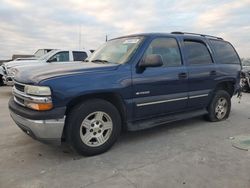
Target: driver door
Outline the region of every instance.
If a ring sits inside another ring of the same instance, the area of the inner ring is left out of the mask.
[[[163,64],[161,67],[146,67],[144,71],[137,71],[137,68],[133,72],[133,93],[134,115],[134,119],[136,120],[167,114],[184,110],[187,106],[188,102],[188,84],[187,71],[185,66],[183,66],[179,46],[176,38],[160,37],[152,40],[145,53],[144,57],[148,55],[154,54],[162,56]]]

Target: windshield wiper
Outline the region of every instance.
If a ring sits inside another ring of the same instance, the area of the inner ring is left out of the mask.
[[[96,59],[94,60],[90,61],[95,63],[97,62],[98,63],[108,63],[110,62],[106,60]]]

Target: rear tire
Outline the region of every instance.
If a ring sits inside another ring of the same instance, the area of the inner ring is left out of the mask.
[[[82,155],[89,156],[100,154],[110,149],[116,141],[120,134],[121,130],[121,118],[119,113],[115,106],[109,102],[101,99],[93,99],[84,102],[74,107],[70,112],[67,118],[66,124],[67,128],[66,129],[67,141],[78,153]]]
[[[215,122],[224,120],[228,118],[231,110],[231,97],[229,93],[227,91],[223,90],[216,90],[212,100],[208,106],[208,114],[206,115],[206,119],[212,122]]]

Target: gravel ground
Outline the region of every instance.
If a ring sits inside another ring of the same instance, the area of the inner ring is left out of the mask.
[[[121,187],[125,187],[174,188],[182,187],[187,188],[250,188],[250,151],[239,150],[233,147],[230,138],[239,135],[250,134],[250,94],[244,94],[240,104],[237,99],[233,98],[232,110],[230,118],[226,121],[215,123],[206,122],[200,117],[168,124],[164,126],[157,127],[142,131],[124,133],[111,150],[104,154],[93,157],[83,157],[73,152],[66,146],[52,146],[39,143],[23,133],[14,123],[10,118],[7,106],[8,100],[11,94],[11,87],[0,87],[0,187],[19,187],[23,188],[32,187],[100,187],[104,188]]]

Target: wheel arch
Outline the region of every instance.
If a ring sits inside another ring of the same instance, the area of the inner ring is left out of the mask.
[[[67,105],[67,106],[65,114],[67,119],[67,116],[73,107],[85,101],[92,99],[100,99],[105,100],[109,102],[114,105],[117,109],[121,117],[123,130],[124,128],[125,130],[125,124],[127,116],[127,113],[125,104],[123,99],[120,94],[113,92],[102,92],[104,93],[99,93],[87,94],[79,96],[71,100]],[[65,134],[66,127],[65,125],[64,132]]]
[[[236,81],[232,79],[228,80],[220,81],[219,84],[218,82],[215,88],[215,92],[216,91],[221,89],[226,91],[230,94],[231,98],[234,94],[235,89],[235,85]]]

